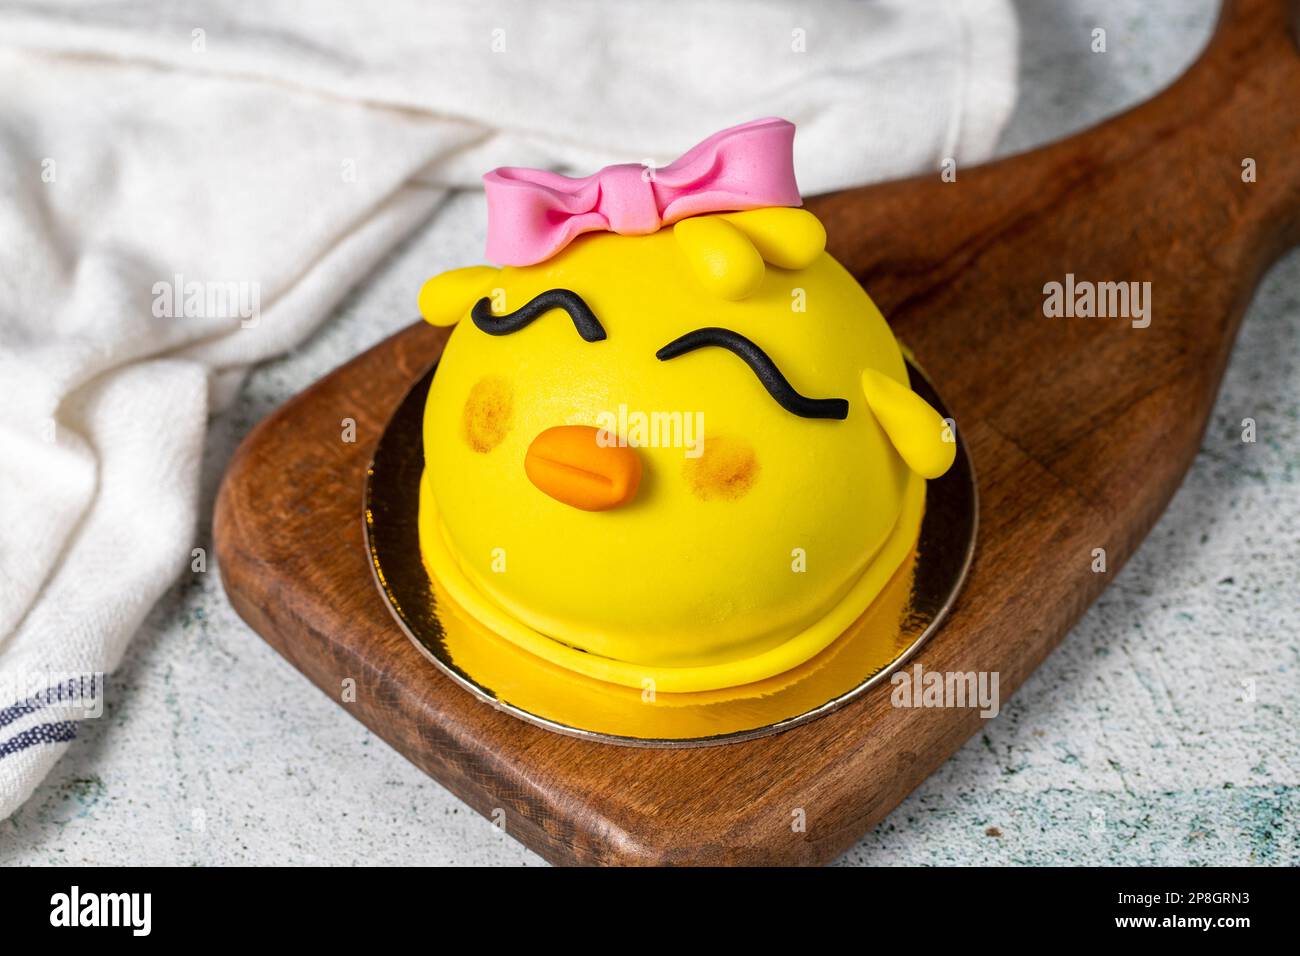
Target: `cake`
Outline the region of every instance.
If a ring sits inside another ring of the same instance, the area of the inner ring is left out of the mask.
[[[768,118],[717,133],[666,167],[612,166],[582,180],[515,167],[486,174],[489,265],[455,269],[428,280],[418,298],[426,322],[452,328],[425,401],[419,515],[420,545],[426,568],[439,589],[487,629],[546,661],[603,681],[675,694],[735,687],[782,673],[821,652],[864,612],[917,544],[928,480],[944,474],[955,458],[949,423],[911,389],[902,351],[880,312],[850,274],[825,251],[826,229],[802,204],[793,173],[793,124]]]

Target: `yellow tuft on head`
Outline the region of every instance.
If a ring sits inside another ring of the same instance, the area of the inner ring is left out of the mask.
[[[748,297],[757,290],[765,274],[763,259],[749,238],[737,227],[719,216],[701,216],[682,220],[674,226],[674,234],[700,283],[711,293],[728,300],[738,300]]]
[[[827,235],[824,227],[814,214],[804,209],[788,207],[769,207],[727,214],[721,217],[737,227],[748,237],[763,260],[767,263],[782,269],[796,270],[806,268],[825,250]]]
[[[721,298],[734,301],[747,298],[755,293],[761,284],[768,264],[781,269],[800,270],[809,267],[825,250],[826,232],[819,220],[807,210],[787,207],[770,207],[734,213],[705,215],[681,220],[674,227],[674,234],[698,281],[709,292]]]

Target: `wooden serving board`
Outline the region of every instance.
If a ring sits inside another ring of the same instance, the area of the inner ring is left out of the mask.
[[[959,173],[955,183],[935,175],[822,197],[810,203],[828,227],[832,252],[854,272],[938,384],[970,446],[981,488],[980,542],[973,572],[951,618],[916,658],[928,670],[998,672],[1005,697],[1037,667],[1124,563],[1161,513],[1193,459],[1241,316],[1265,267],[1300,238],[1300,64],[1284,0],[1231,2],[1207,52],[1180,82],[1140,107],[1060,144]],[[980,727],[976,709],[893,709],[887,684],[810,725],[756,741],[698,750],[639,750],[592,743],[548,733],[478,702],[428,663],[395,625],[370,576],[360,507],[365,471],[375,442],[404,393],[439,355],[445,333],[415,324],[332,373],[262,422],[235,453],[216,504],[215,539],[224,582],[234,607],[267,641],[336,700],[345,677],[358,681],[354,715],[481,814],[504,810],[505,829],[549,860],[566,863],[780,864],[829,862],[883,817]],[[1135,329],[1127,318],[1045,318],[1044,286],[1069,274],[1091,282],[1151,282],[1151,325]],[[358,442],[340,442],[340,420],[356,419]],[[1106,549],[1107,573],[1093,572],[1096,548]],[[1257,182],[1242,181],[1246,159],[1255,160]]]

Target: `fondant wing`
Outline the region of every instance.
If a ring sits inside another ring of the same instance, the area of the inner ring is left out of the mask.
[[[951,424],[941,417],[937,411],[912,390],[874,369],[867,369],[862,374],[862,386],[869,406],[897,451],[912,470],[927,479],[941,477],[955,461],[956,445]]]
[[[434,326],[449,326],[454,325],[469,314],[471,309],[479,299],[488,294],[494,282],[498,281],[500,269],[490,266],[472,266],[446,271],[426,281],[418,294],[418,309],[425,321]]]

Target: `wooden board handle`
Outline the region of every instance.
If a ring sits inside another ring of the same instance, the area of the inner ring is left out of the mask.
[[[1147,229],[1199,245],[1198,254],[1221,271],[1242,276],[1251,288],[1261,269],[1300,240],[1300,55],[1294,24],[1300,23],[1300,0],[1229,0],[1206,51],[1178,81],[1151,100],[1060,142],[958,173],[957,183],[943,183],[937,170],[907,182],[870,186],[812,199],[808,205],[826,222],[833,252],[867,286],[889,317],[900,302],[890,300],[896,283],[914,292],[914,270],[940,265],[945,272],[966,267],[987,243],[1027,229],[1030,215],[1074,218],[1065,228],[1095,253],[1132,243]],[[881,244],[879,233],[859,228],[866,223],[892,225],[908,240]],[[1105,205],[1072,201],[1080,194],[1105,195]],[[1245,161],[1254,160],[1255,182],[1243,181]],[[914,244],[915,258],[898,259]],[[880,249],[889,248],[890,261],[880,258]]]
[[[987,363],[1004,369],[1031,359],[1047,368],[1086,359],[1111,368],[1106,382],[1149,381],[1154,346],[1178,361],[1193,356],[1199,408],[1210,404],[1242,315],[1265,268],[1300,240],[1300,53],[1292,25],[1300,21],[1300,3],[1293,0],[1233,0],[1225,6],[1210,44],[1188,72],[1155,98],[1061,142],[961,171],[954,182],[944,182],[938,171],[906,181],[863,187],[809,200],[828,229],[828,249],[854,274],[929,371],[960,393],[968,378],[987,382]],[[1097,282],[1147,281],[1157,302],[1158,328],[1144,337],[1116,336],[1099,325],[1042,326],[1044,283],[1064,280],[1068,274]],[[1022,386],[1048,393],[1063,382],[1040,382],[1026,374]],[[966,408],[973,413],[993,413],[992,400]],[[947,360],[981,353],[985,362]]]
[[[1141,121],[1163,114],[1170,119],[1160,129],[1186,143],[1188,162],[1195,164],[1210,191],[1201,202],[1214,200],[1239,211],[1235,220],[1249,249],[1268,261],[1300,241],[1300,163],[1295,161],[1300,145],[1300,0],[1229,0],[1223,6],[1216,31],[1204,53],[1180,80],[1134,114]],[[1250,190],[1239,189],[1245,160],[1255,160],[1255,180]],[[1229,163],[1237,174],[1237,183],[1219,175]],[[1130,122],[1123,127],[1131,136],[1134,132]]]

